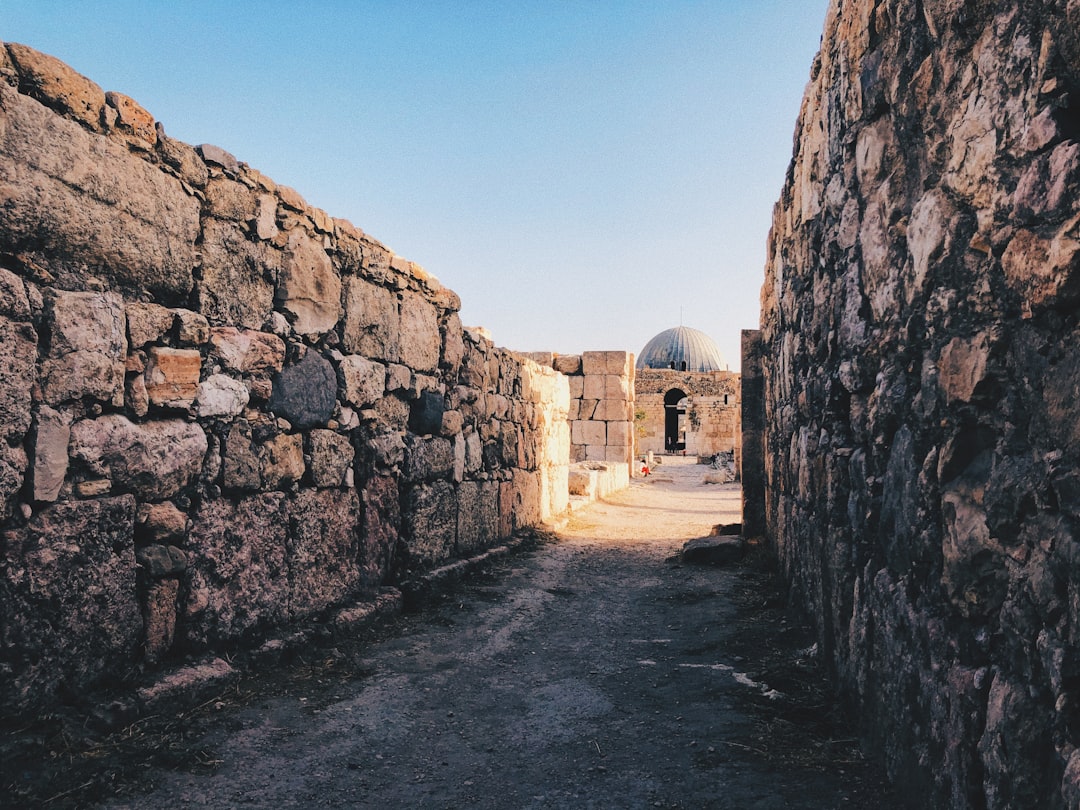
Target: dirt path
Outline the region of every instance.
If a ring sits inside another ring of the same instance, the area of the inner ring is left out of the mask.
[[[242,693],[186,717],[173,758],[155,756],[118,774],[107,808],[307,808],[817,808],[893,806],[874,772],[830,712],[804,633],[786,618],[767,574],[746,566],[729,570],[680,566],[669,561],[686,539],[708,533],[713,524],[738,521],[739,488],[702,484],[703,466],[669,463],[629,490],[575,514],[556,541],[511,557],[402,620],[398,630],[376,643],[323,651],[309,664],[295,667],[287,680],[247,681]]]

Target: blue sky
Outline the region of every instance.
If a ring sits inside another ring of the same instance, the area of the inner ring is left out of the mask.
[[[487,326],[497,344],[524,351],[640,350],[652,335],[681,322],[711,334],[734,369],[738,365],[739,329],[756,327],[768,229],[790,156],[799,103],[818,47],[828,0],[733,0],[645,2],[606,0],[390,2],[204,2],[200,0],[0,0],[0,39],[18,41],[59,57],[104,87],[132,96],[181,141],[217,144],[335,216],[342,216],[435,275],[462,296],[464,323]]]

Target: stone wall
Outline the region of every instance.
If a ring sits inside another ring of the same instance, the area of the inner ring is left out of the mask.
[[[866,734],[918,807],[1080,807],[1080,368],[1078,312],[1080,301],[1080,3],[1070,0],[1011,3],[947,0],[833,0],[797,128],[794,157],[774,222],[763,295],[768,530],[794,591],[817,621],[822,653],[863,718]]]
[[[607,462],[631,464],[634,457],[633,417],[635,372],[633,354],[625,351],[589,351],[579,355],[558,355],[551,358],[554,369],[568,377],[570,390],[571,462]]]
[[[104,91],[57,60],[16,44],[0,45],[0,389],[0,709],[21,712],[114,678],[126,681],[189,653],[226,649],[371,593],[406,573],[475,552],[567,508],[568,379],[461,327],[457,295],[344,220],[334,219],[216,146],[191,147],[169,138],[149,113],[128,97]]]

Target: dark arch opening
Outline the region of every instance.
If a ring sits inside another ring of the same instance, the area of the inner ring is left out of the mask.
[[[679,452],[685,450],[685,443],[682,431],[682,422],[685,415],[685,408],[679,406],[688,396],[685,392],[677,388],[668,391],[664,396],[665,414],[665,451],[670,453]]]

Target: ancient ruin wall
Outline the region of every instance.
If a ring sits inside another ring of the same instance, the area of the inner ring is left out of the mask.
[[[670,451],[666,444],[666,413],[665,396],[674,389],[682,390],[688,401],[682,422],[685,451],[689,455],[712,456],[721,453],[732,453],[738,470],[741,447],[740,374],[727,371],[694,372],[638,368],[635,383],[635,407],[638,418],[636,424],[638,453],[662,453]]]
[[[795,590],[817,619],[823,653],[862,712],[867,732],[885,756],[890,772],[929,807],[1076,807],[1080,802],[1080,395],[1080,51],[1080,4],[1074,0],[998,3],[977,0],[834,0],[797,128],[794,158],[774,221],[763,301],[768,530]]]
[[[407,572],[480,550],[565,508],[569,443],[567,379],[462,328],[457,295],[344,220],[332,218],[217,147],[177,143],[134,100],[102,89],[61,63],[21,45],[0,43],[0,567],[0,711],[22,711],[113,678],[127,679],[191,652],[225,649],[367,594]]]

